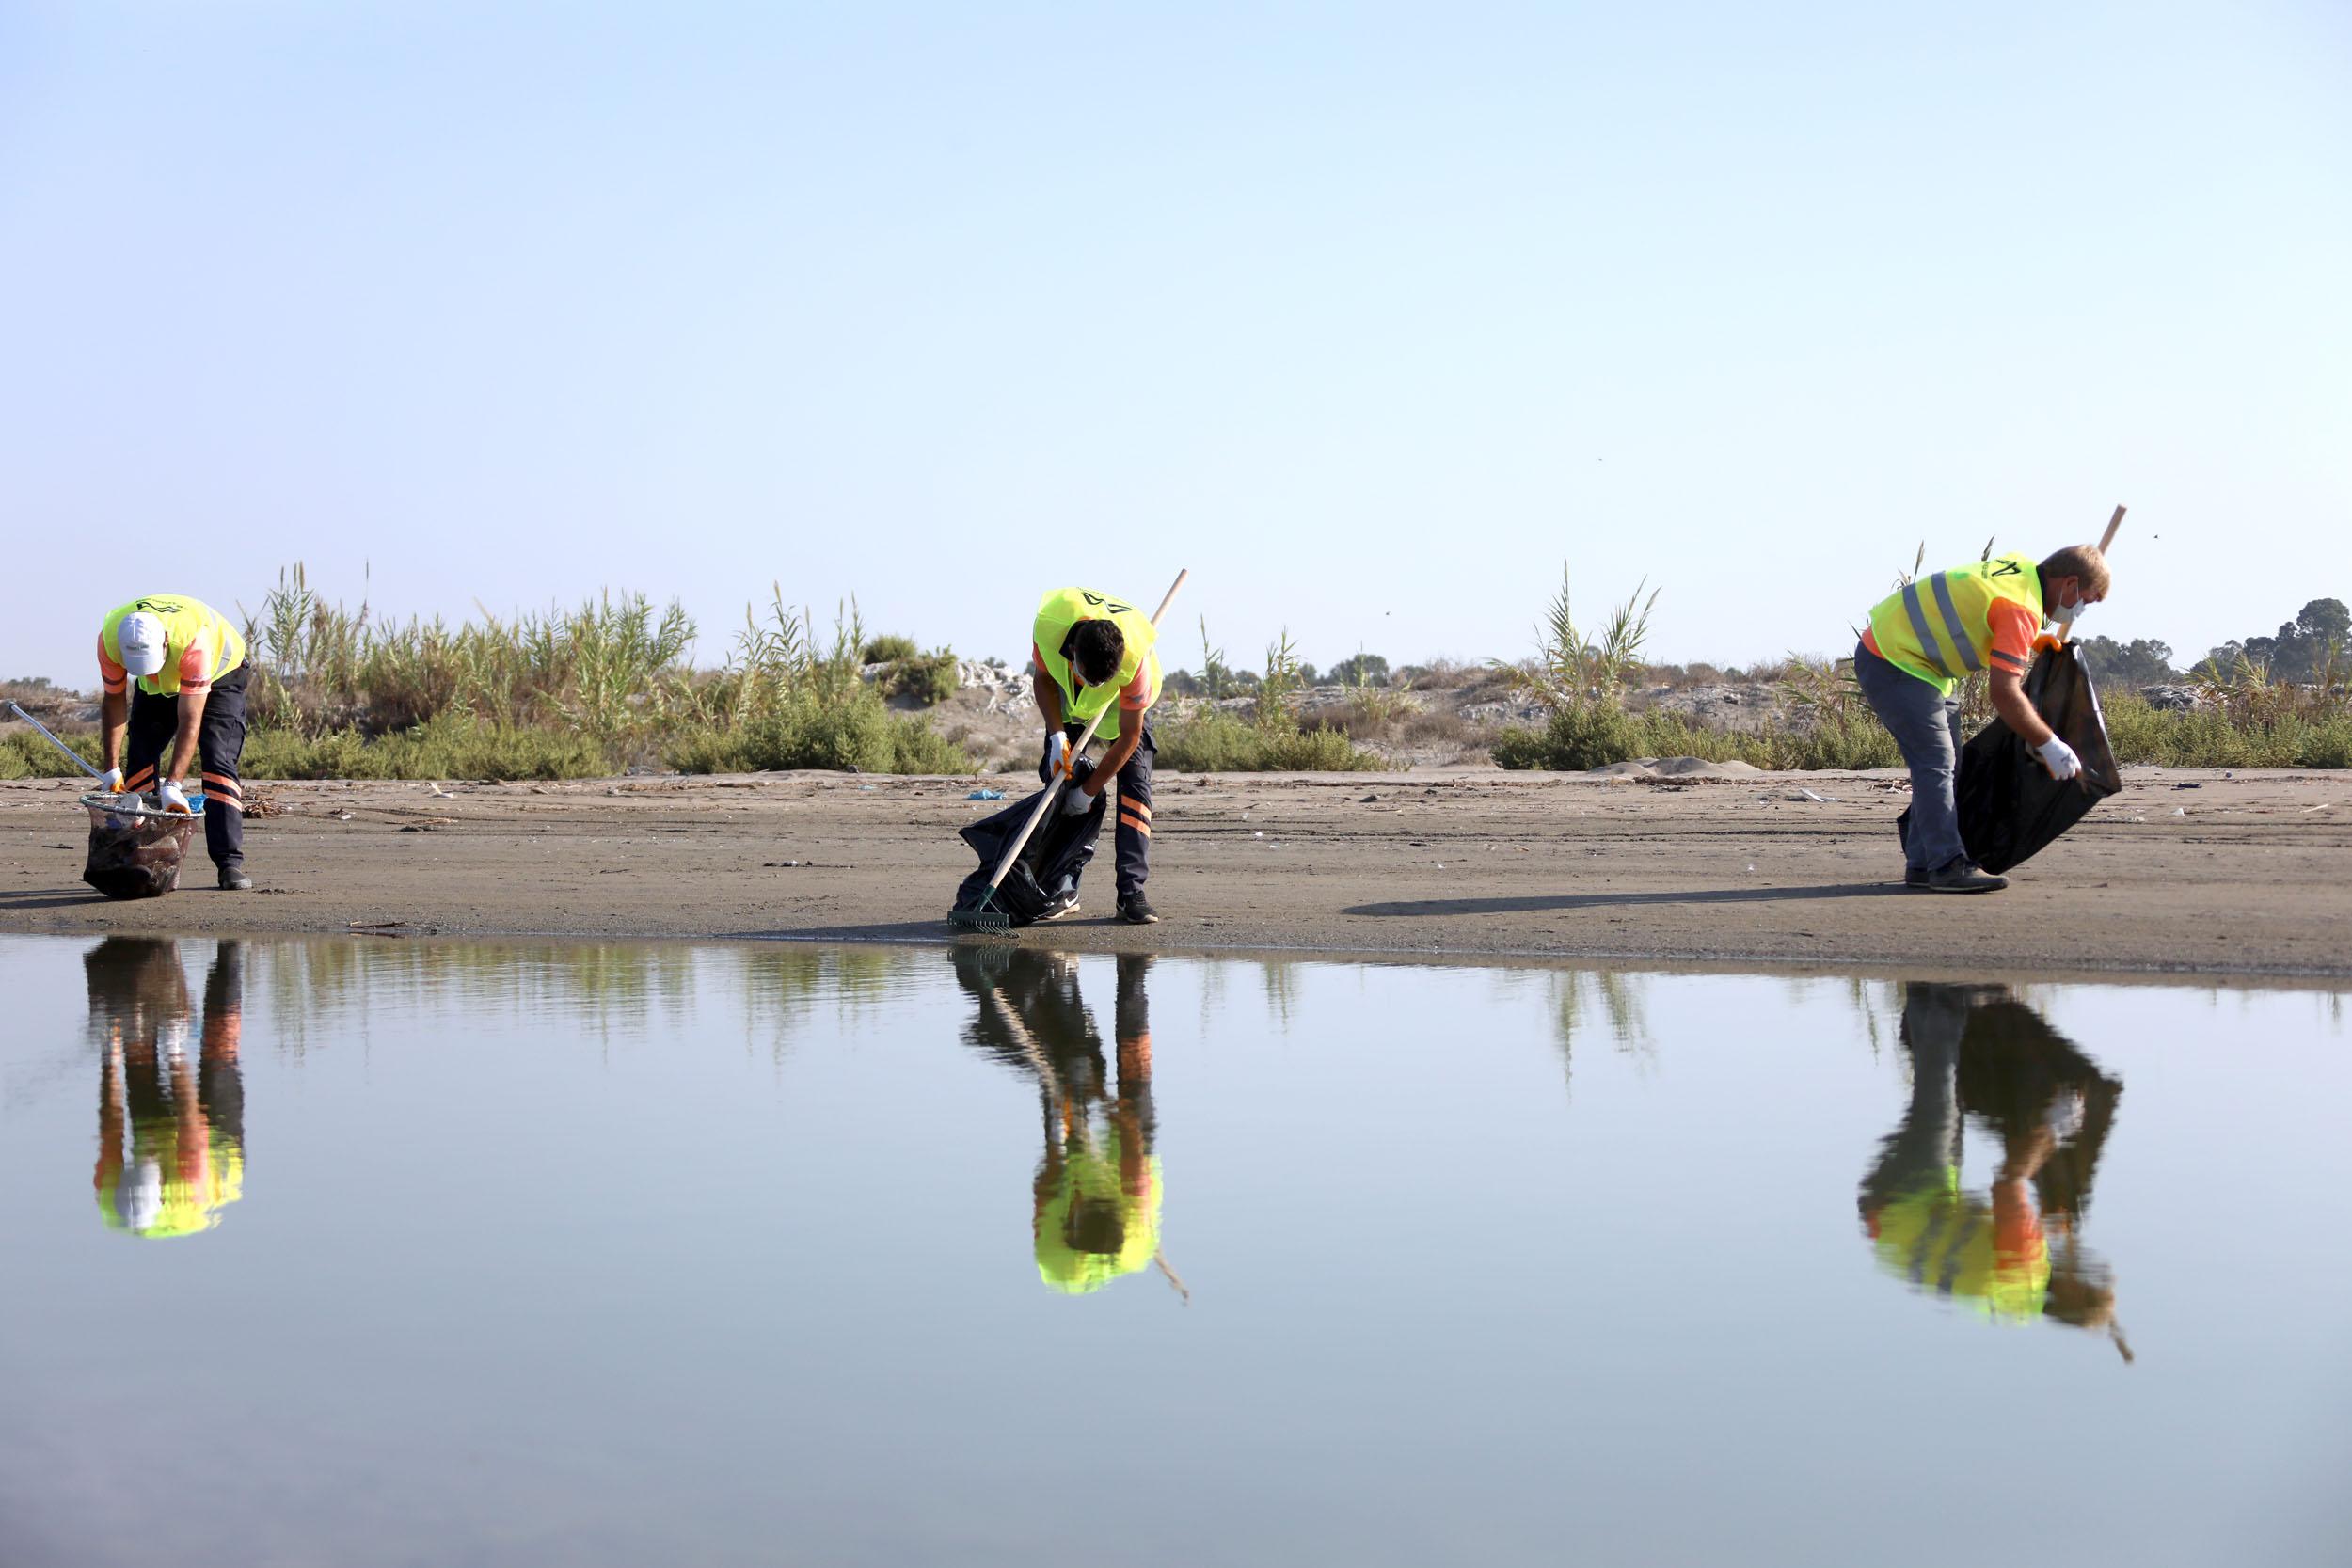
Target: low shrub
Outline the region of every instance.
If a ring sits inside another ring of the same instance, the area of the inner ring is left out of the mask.
[[[43,737],[27,730],[0,738],[0,780],[81,776],[81,771]],[[95,767],[99,756],[97,737],[93,735],[60,737]]]
[[[2137,695],[2123,694],[2103,700],[2111,742],[2119,761],[2169,767],[2343,768],[2352,767],[2352,712],[2305,712],[2291,710],[2236,717],[2217,708],[2177,710],[2156,708]]]
[[[1507,728],[1495,739],[1491,751],[1497,766],[1514,769],[1587,770],[1618,762],[1673,756],[1694,756],[1716,762],[1740,761],[1770,770],[1851,770],[1901,766],[1892,736],[1867,713],[1824,715],[1809,726],[1739,732],[1712,730],[1679,713],[1633,714],[1595,705],[1559,712],[1542,729]]]
[[[870,690],[863,697],[836,703],[797,702],[733,729],[694,731],[672,742],[663,752],[668,765],[689,773],[744,772],[807,768],[901,774],[970,774],[977,767],[961,746],[940,735],[922,717],[891,713]]]
[[[1183,718],[1157,736],[1157,766],[1181,771],[1386,771],[1391,765],[1376,754],[1353,745],[1345,735],[1334,729],[1256,724],[1222,709],[1210,708]]]
[[[959,663],[952,651],[945,649],[927,655],[909,654],[892,662],[879,679],[886,696],[913,698],[921,706],[934,706],[951,697],[959,688]]]
[[[920,656],[919,646],[913,638],[895,634],[874,636],[864,644],[861,657],[864,663],[870,665],[917,659]]]
[[[249,734],[239,771],[251,779],[425,779],[552,780],[600,776],[614,771],[613,760],[602,745],[580,734],[555,729],[502,726],[446,714],[406,731],[373,737],[350,728],[309,737],[289,730],[260,730]]]

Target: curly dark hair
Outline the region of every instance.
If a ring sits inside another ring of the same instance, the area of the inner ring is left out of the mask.
[[[1105,619],[1082,620],[1073,627],[1065,643],[1065,654],[1074,670],[1087,684],[1100,686],[1116,677],[1125,656],[1124,635],[1115,622]]]

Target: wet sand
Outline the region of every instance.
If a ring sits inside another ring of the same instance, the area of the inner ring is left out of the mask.
[[[1164,775],[1157,793],[1152,896],[1166,919],[1152,928],[1114,924],[1108,832],[1074,917],[1014,939],[1068,949],[1270,949],[1866,969],[2181,973],[2352,978],[2352,774],[2130,769],[2125,789],[1992,896],[1953,897],[1903,891],[1892,821],[1908,796],[1895,774],[1761,775],[1682,784],[1519,774],[1482,768],[1375,775]],[[198,847],[182,890],[162,900],[109,904],[79,883],[87,822],[68,781],[0,782],[0,932],[194,931],[944,941],[954,886],[975,862],[954,830],[999,805],[967,800],[973,781],[790,774],[707,779],[651,777],[547,784],[262,784],[283,813],[248,825],[253,894],[218,893]]]

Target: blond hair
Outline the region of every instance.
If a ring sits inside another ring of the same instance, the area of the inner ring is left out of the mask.
[[[2086,595],[2105,596],[2110,586],[2112,575],[2102,551],[2095,545],[2082,544],[2064,547],[2043,560],[2039,568],[2045,589],[2050,582],[2062,577],[2073,576],[2079,578]]]

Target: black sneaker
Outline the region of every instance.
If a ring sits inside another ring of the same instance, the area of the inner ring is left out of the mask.
[[[1904,884],[1907,888],[1917,889],[1929,888],[1930,882],[1929,873],[1924,867],[1906,867]]]
[[[1120,899],[1118,908],[1119,918],[1125,923],[1138,925],[1157,924],[1160,917],[1142,894],[1138,893]]]
[[[249,891],[255,886],[250,877],[240,865],[224,865],[219,868],[217,885],[222,891]]]
[[[1040,923],[1053,921],[1077,912],[1080,907],[1076,890],[1066,888],[1050,896],[1043,910],[1037,918]]]
[[[1958,859],[1930,874],[1927,883],[1930,890],[1941,893],[1980,894],[2002,890],[2008,885],[2005,878],[1984,872],[1965,859]]]

